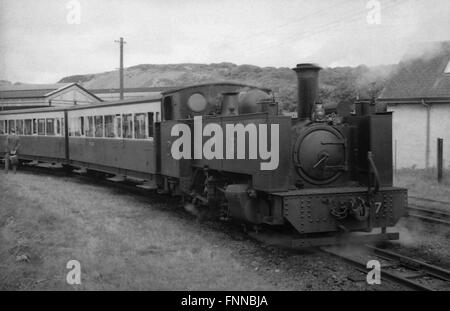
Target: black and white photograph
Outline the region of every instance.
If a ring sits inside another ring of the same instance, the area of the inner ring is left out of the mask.
[[[178,310],[281,309],[281,301],[292,302],[315,292],[377,292],[450,291],[450,1],[439,0],[0,0],[0,292],[53,291],[63,292],[142,291]]]

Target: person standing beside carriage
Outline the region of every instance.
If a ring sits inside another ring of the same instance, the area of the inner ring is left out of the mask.
[[[9,168],[11,165],[15,174],[16,173],[18,162],[18,151],[20,147],[20,140],[19,136],[15,134],[15,129],[11,129],[10,132],[11,133],[7,136],[6,143],[5,168],[5,173],[8,174]]]

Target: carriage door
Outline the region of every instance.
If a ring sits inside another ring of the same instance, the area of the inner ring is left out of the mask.
[[[161,140],[160,144],[161,148],[161,174],[164,175],[174,177],[180,177],[180,161],[173,158],[171,151],[172,143],[179,137],[171,136],[171,131],[173,126],[174,126],[179,122],[175,121],[162,121],[160,126],[161,136]]]

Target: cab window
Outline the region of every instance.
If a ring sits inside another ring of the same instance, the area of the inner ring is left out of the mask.
[[[172,120],[173,116],[172,98],[171,97],[168,97],[164,98],[163,109],[164,107],[164,119],[167,120]]]

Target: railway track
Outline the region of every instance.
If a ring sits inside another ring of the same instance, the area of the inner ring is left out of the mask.
[[[428,202],[432,203],[436,203],[445,205],[449,206],[450,204],[450,202],[446,202],[446,201],[432,199],[420,197],[412,196],[410,194],[409,198],[416,200]]]
[[[445,225],[450,227],[450,209],[447,211],[443,210],[443,208],[447,209],[450,208],[450,203],[445,201],[438,200],[427,198],[412,196],[408,197],[413,200],[413,203],[410,203],[408,207],[408,217],[419,219],[423,221]]]
[[[430,291],[439,290],[450,290],[450,271],[427,263],[386,250],[374,247],[369,245],[366,245],[354,251],[350,252],[343,251],[336,247],[321,247],[320,250],[331,255],[339,258],[355,266],[357,270],[365,274],[368,272],[366,265],[369,260],[375,259],[380,261],[381,265],[381,276],[382,280],[388,280],[414,290]],[[450,214],[428,209],[410,204],[409,209],[409,217],[416,217],[427,221],[438,222],[443,224],[450,225]],[[86,176],[70,173],[69,175],[89,181],[119,188],[124,190],[142,194],[148,194],[148,191],[144,191],[131,184],[112,182],[102,178],[97,178],[94,176]],[[68,174],[58,167],[35,166],[33,167],[27,167],[25,170],[37,172],[45,172],[60,175]]]
[[[366,265],[369,260],[378,260],[381,265],[381,282],[386,279],[392,282],[403,285],[410,289],[424,291],[450,290],[450,271],[406,256],[401,255],[397,253],[368,245],[363,246],[349,251],[334,247],[323,247],[320,249],[324,252],[339,258],[355,266],[360,271],[364,273],[368,272]]]
[[[408,217],[414,218],[429,222],[442,224],[443,225],[450,226],[450,213],[433,209],[427,208],[413,204],[409,204],[408,209]]]

